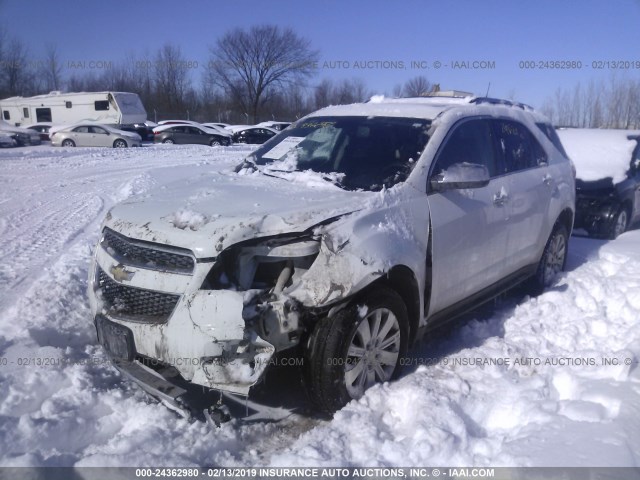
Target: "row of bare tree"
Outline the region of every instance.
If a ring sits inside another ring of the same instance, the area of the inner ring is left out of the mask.
[[[640,129],[640,79],[612,76],[608,80],[592,81],[585,85],[578,83],[572,88],[559,88],[552,97],[548,98],[541,109],[543,113],[550,117],[555,125],[588,128],[607,128]]]
[[[46,45],[43,57],[34,58],[21,40],[8,37],[0,30],[0,99],[15,95],[28,96],[56,90],[77,91],[131,91],[139,94],[152,120],[175,118],[236,123],[255,123],[266,119],[291,120],[328,105],[365,101],[373,94],[362,79],[355,78],[339,81],[328,79],[313,81],[318,72],[319,53],[311,48],[310,43],[290,29],[271,25],[263,25],[244,29],[236,28],[223,35],[210,49],[210,55],[206,66],[188,59],[179,46],[168,44],[161,47],[153,54],[142,57],[132,54],[122,61],[63,61],[55,45]],[[608,82],[591,82],[585,86],[578,84],[572,89],[560,89],[544,103],[542,109],[557,125],[581,127],[640,128],[640,80],[622,79],[613,76]],[[417,76],[392,89],[393,96],[417,96],[430,92],[433,86],[425,76]],[[203,72],[196,86],[195,72]]]

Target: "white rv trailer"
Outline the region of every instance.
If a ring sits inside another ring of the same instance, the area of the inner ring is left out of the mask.
[[[0,100],[1,119],[16,126],[42,122],[51,122],[55,124],[72,124],[85,121],[89,121],[107,124],[125,124],[144,123],[147,118],[146,110],[137,94],[125,92],[90,92],[64,93],[55,91],[48,94],[29,97],[13,97]]]

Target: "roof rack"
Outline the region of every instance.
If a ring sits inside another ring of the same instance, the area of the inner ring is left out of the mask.
[[[533,107],[523,103],[518,102],[514,102],[509,100],[487,97],[476,97],[471,99],[469,103],[482,104],[499,105],[510,106],[520,108],[523,110],[534,111]]]

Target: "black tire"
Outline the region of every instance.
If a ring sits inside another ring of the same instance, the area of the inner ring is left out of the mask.
[[[625,207],[621,207],[614,217],[607,235],[609,239],[616,239],[620,235],[625,232],[628,226],[629,220],[629,215],[627,210]]]
[[[553,284],[560,272],[565,269],[568,250],[568,240],[569,236],[566,227],[561,224],[556,224],[546,244],[535,274],[532,280],[532,289],[534,294],[540,294],[547,288]]]
[[[113,144],[113,148],[127,148],[128,146],[125,140],[120,139],[116,139]]]
[[[76,145],[74,141],[70,139],[66,139],[62,141],[61,146],[64,147],[75,147]]]
[[[401,367],[401,359],[406,353],[408,345],[409,327],[406,305],[396,292],[386,287],[376,287],[330,318],[326,317],[319,321],[311,335],[305,349],[305,387],[312,402],[319,411],[332,414],[350,401],[358,398],[374,383],[391,380],[397,377]],[[363,333],[369,332],[371,341],[365,344],[363,338]]]
[[[219,140],[213,139],[212,141],[211,139],[210,146],[214,147],[215,146],[220,146],[221,144]]]
[[[167,144],[172,144],[176,143],[170,138],[164,139],[162,143]]]

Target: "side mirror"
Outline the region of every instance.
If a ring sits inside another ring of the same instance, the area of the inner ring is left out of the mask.
[[[466,163],[453,164],[448,169],[441,173],[432,177],[430,181],[431,190],[437,192],[442,192],[447,190],[462,189],[469,189],[480,188],[488,185],[490,178],[488,170],[485,165]]]

